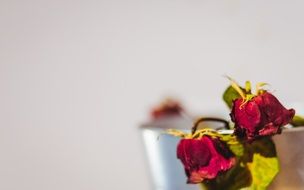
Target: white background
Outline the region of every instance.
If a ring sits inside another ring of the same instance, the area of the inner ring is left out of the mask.
[[[274,92],[283,102],[304,101],[303,79],[304,59],[304,1],[298,0],[153,0],[146,1],[118,0],[89,0],[83,1],[61,0],[0,0],[0,190],[123,190],[148,189],[149,182],[137,126],[147,118],[149,108],[160,100],[163,96],[177,95],[192,112],[211,110],[226,110],[220,99],[222,91],[229,82],[222,76],[227,74],[242,82],[250,78],[253,82],[262,81],[270,83]]]

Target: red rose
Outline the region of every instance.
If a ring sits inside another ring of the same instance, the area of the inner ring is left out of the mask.
[[[206,179],[213,179],[217,176],[219,172],[225,171],[229,169],[234,165],[235,161],[234,156],[225,144],[218,139],[216,139],[206,136],[201,137],[203,138],[195,139],[182,139],[179,143],[177,149],[177,156],[181,161],[183,163],[188,180],[187,183],[199,183]]]
[[[261,94],[254,97],[249,101],[244,103],[244,99],[240,98],[235,100],[233,103],[232,111],[230,115],[233,122],[235,122],[235,134],[239,137],[251,141],[259,137],[264,136],[270,136],[281,132],[281,127],[289,123],[295,114],[294,108],[288,110],[284,107],[282,105],[275,96],[267,92]]]

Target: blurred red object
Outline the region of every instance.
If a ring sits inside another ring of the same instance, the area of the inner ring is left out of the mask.
[[[168,98],[163,101],[157,106],[152,109],[151,113],[151,117],[154,119],[158,119],[168,117],[181,115],[181,114],[184,110],[179,101],[178,101],[174,99]]]

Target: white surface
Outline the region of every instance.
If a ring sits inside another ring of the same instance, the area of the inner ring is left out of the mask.
[[[194,111],[210,110],[214,112],[226,108],[220,101],[222,90],[229,83],[221,76],[227,74],[240,81],[250,79],[254,81],[265,81],[271,84],[277,96],[286,102],[303,101],[304,38],[303,11],[304,1],[262,0],[165,0],[135,1],[128,0],[112,1],[76,1],[58,0],[40,1],[30,0],[26,1],[0,0],[0,179],[0,189],[13,190],[121,190],[148,189],[148,179],[136,127],[145,117],[149,107],[158,101],[164,95],[177,95]]]

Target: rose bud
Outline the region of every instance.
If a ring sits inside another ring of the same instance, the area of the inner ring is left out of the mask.
[[[187,183],[200,183],[206,179],[214,179],[221,172],[225,171],[229,169],[234,165],[235,161],[235,157],[226,145],[217,138],[212,138],[208,136],[204,136],[196,139],[182,139],[179,143],[177,149],[177,155],[178,159],[180,159],[184,166],[185,171],[188,178]]]
[[[295,114],[295,109],[290,109],[288,110],[284,107],[282,105],[275,96],[274,96],[266,91],[262,93],[255,96],[251,100],[246,101],[242,98],[236,99],[233,103],[232,111],[230,115],[233,122],[235,122],[235,133],[239,138],[244,139],[250,142],[251,141],[259,137],[265,136],[269,136],[281,133],[281,127],[287,124],[291,121]]]

